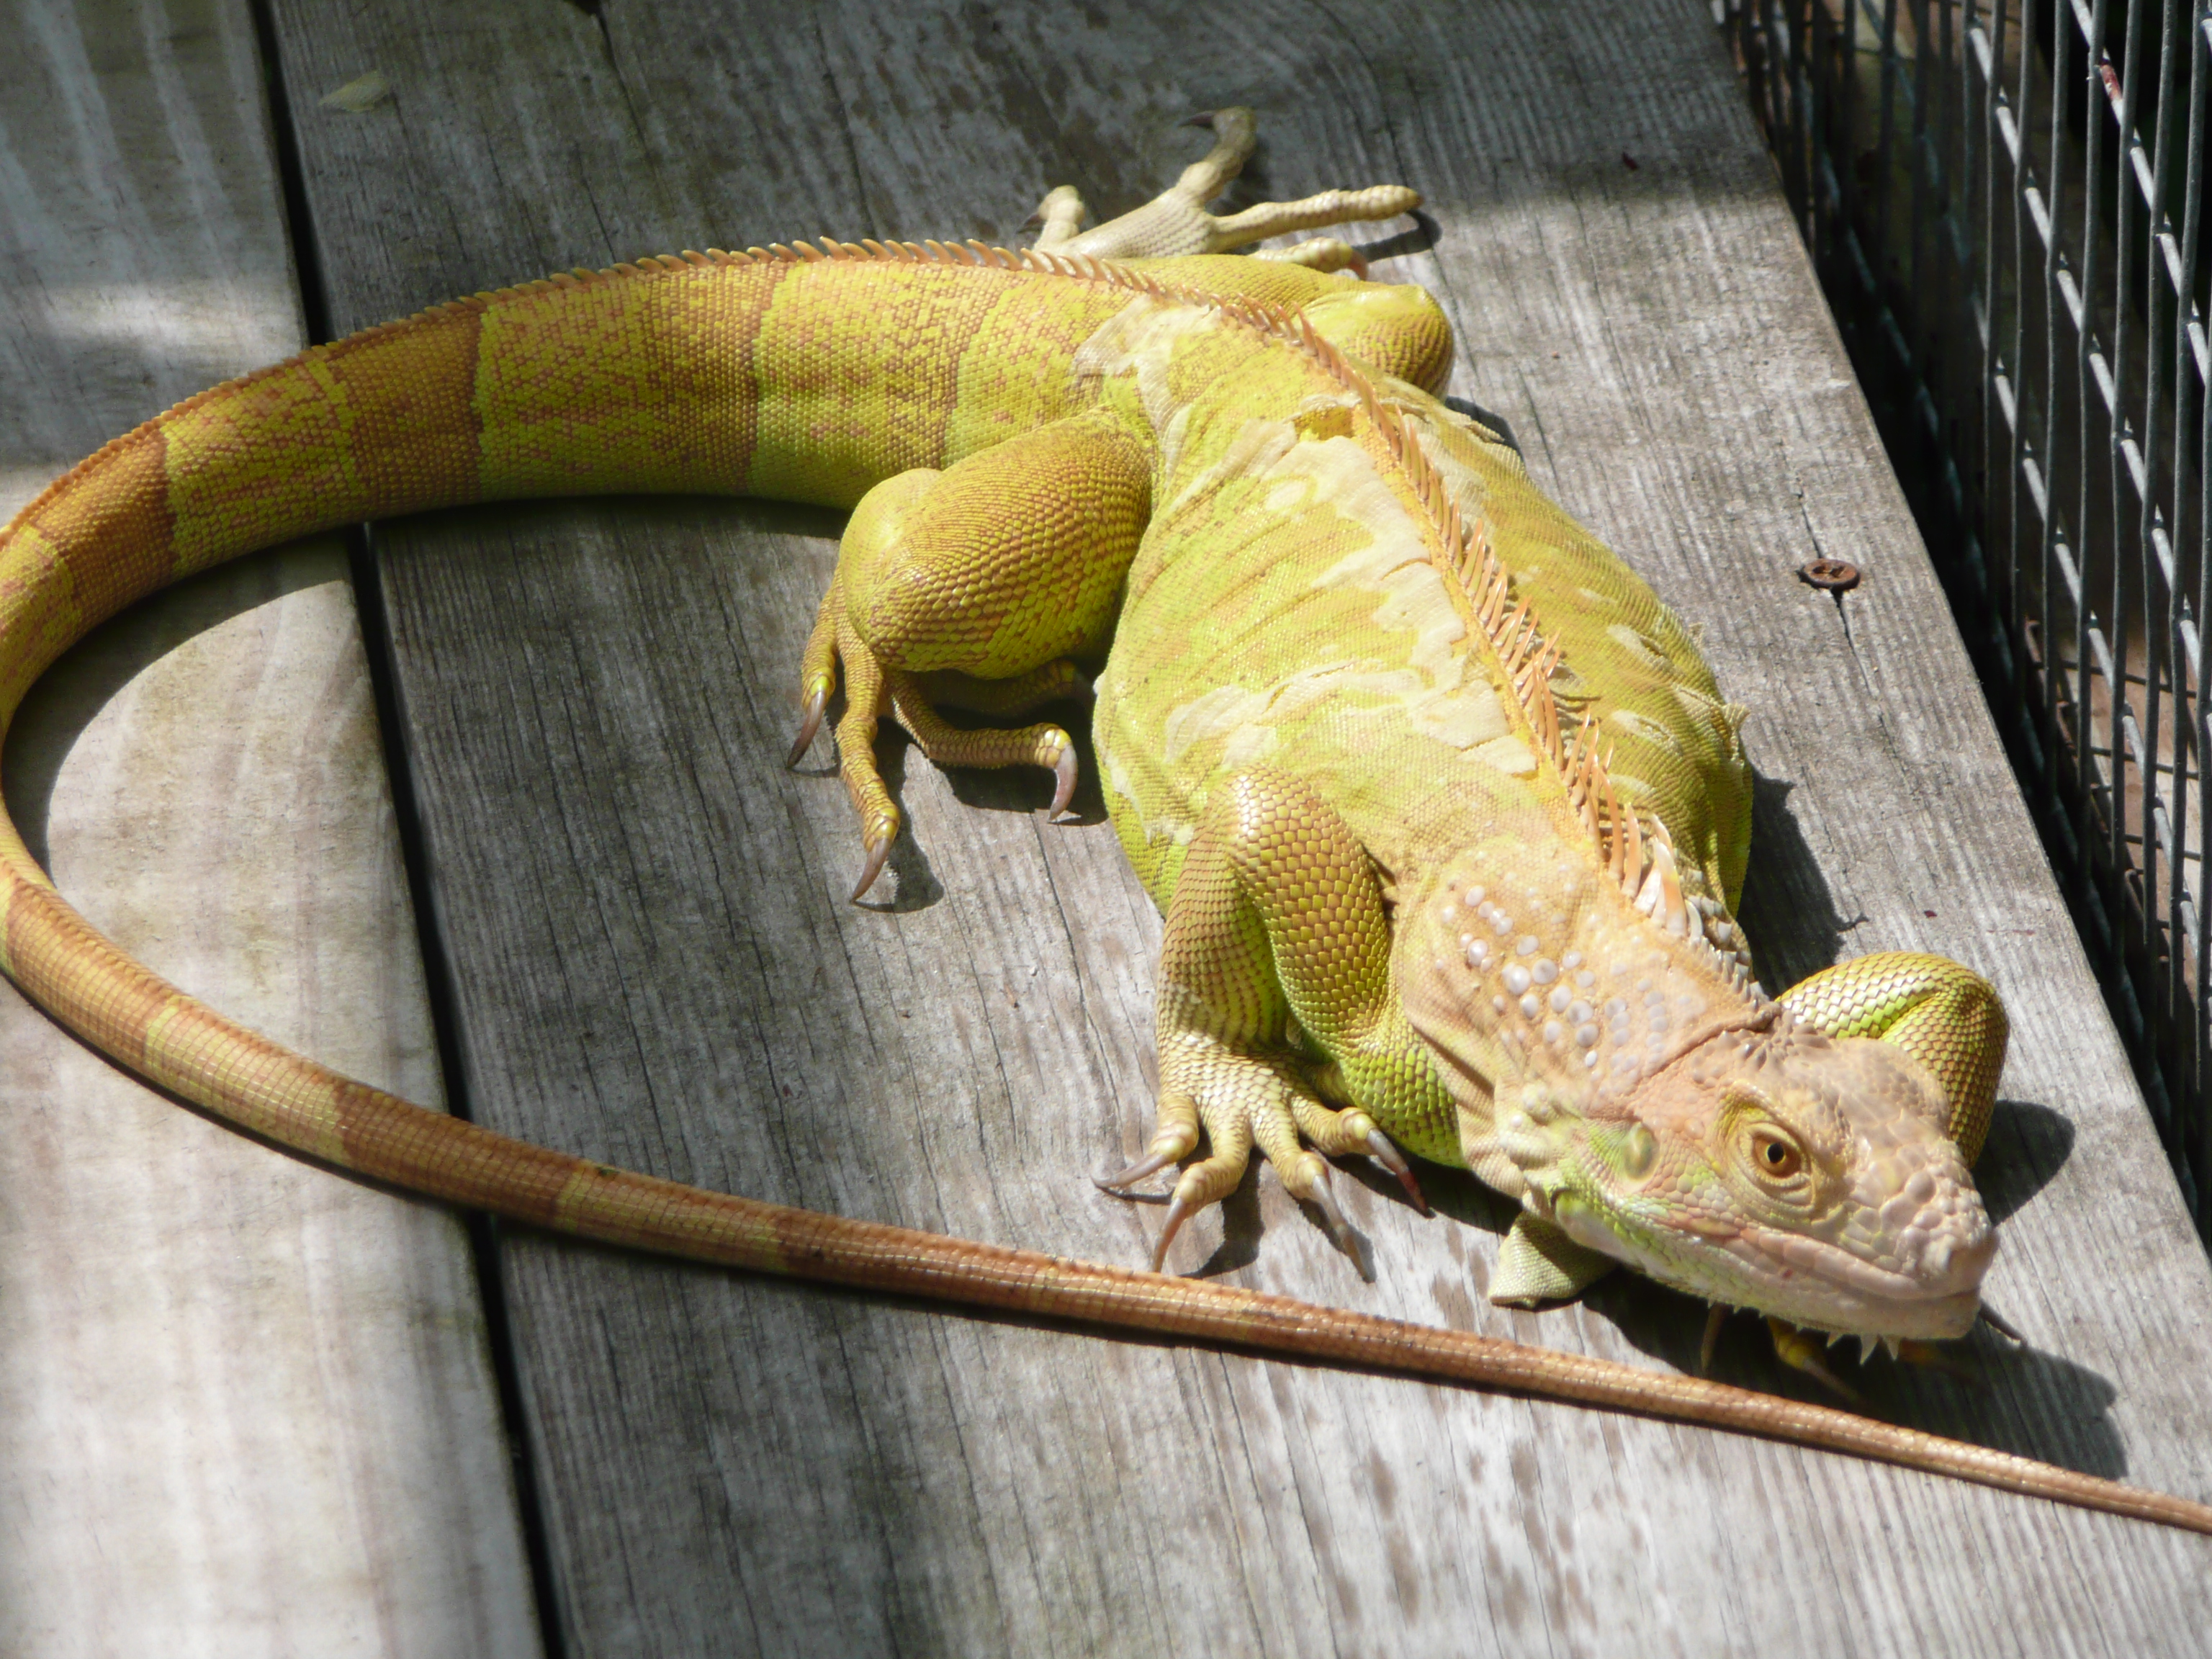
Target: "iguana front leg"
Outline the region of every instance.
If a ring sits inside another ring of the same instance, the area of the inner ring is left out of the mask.
[[[1256,1143],[1292,1195],[1318,1208],[1341,1246],[1350,1236],[1330,1192],[1326,1154],[1370,1154],[1397,1176],[1416,1204],[1427,1207],[1400,1148],[1451,1158],[1456,1149],[1456,1112],[1391,989],[1389,933],[1373,866],[1341,817],[1304,781],[1265,768],[1231,778],[1203,816],[1176,883],[1163,938],[1157,1007],[1160,1063],[1157,1129],[1143,1159],[1099,1184],[1115,1191],[1197,1153],[1203,1132],[1206,1152],[1178,1177],[1152,1260],[1156,1271],[1184,1221],[1235,1188]]]
[[[1009,440],[942,471],[918,468],[878,484],[856,507],[801,667],[805,713],[792,763],[809,747],[843,665],[848,704],[838,728],[841,770],[864,829],[865,863],[852,897],[861,897],[881,872],[902,822],[875,764],[872,743],[879,715],[891,713],[933,763],[987,768],[1031,763],[1055,772],[1052,817],[1065,808],[1076,782],[1076,753],[1068,733],[1055,724],[981,732],[955,729],[935,714],[921,674],[964,676],[969,702],[995,702],[1010,711],[1081,681],[1069,658],[1099,647],[1111,627],[1123,578],[1150,514],[1150,445],[1104,408]]]
[[[1217,140],[1208,156],[1186,168],[1176,183],[1151,202],[1085,234],[1079,231],[1087,210],[1074,186],[1061,185],[1048,193],[1032,217],[1042,227],[1035,246],[1057,252],[1117,259],[1229,252],[1278,234],[1328,224],[1377,220],[1410,212],[1421,202],[1418,192],[1402,185],[1379,185],[1355,191],[1333,190],[1293,202],[1260,204],[1226,216],[1209,214],[1205,206],[1238,176],[1255,144],[1256,124],[1253,110],[1234,106],[1194,118],[1192,125],[1211,127]],[[1316,238],[1287,249],[1265,251],[1255,257],[1301,264],[1327,271],[1365,268],[1356,252],[1338,238]]]

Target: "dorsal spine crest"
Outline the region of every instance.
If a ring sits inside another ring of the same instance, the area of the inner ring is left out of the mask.
[[[1109,287],[1165,303],[1212,309],[1304,353],[1358,401],[1437,533],[1439,569],[1457,589],[1469,617],[1494,653],[1539,754],[1562,781],[1602,866],[1636,903],[1680,934],[1703,943],[1702,930],[1689,925],[1663,823],[1643,823],[1617,799],[1592,720],[1564,728],[1549,682],[1563,655],[1563,645],[1542,634],[1526,599],[1514,603],[1510,582],[1479,518],[1470,520],[1449,493],[1407,411],[1384,400],[1375,384],[1302,314],[1250,296],[1218,298],[1114,262],[1033,248],[1015,252],[982,243],[840,241],[825,235],[812,242],[647,257],[599,270],[580,267],[525,284],[471,295],[313,348],[304,356],[352,348],[439,316],[478,311],[507,298],[744,264],[903,263],[1034,272]],[[49,486],[21,519],[126,439],[117,439]],[[174,415],[240,382],[185,399],[167,413]],[[247,383],[289,367],[282,362],[244,379]],[[1747,972],[1714,951],[1743,981]]]

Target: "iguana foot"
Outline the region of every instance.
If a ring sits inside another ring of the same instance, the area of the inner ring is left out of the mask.
[[[1235,106],[1193,118],[1190,125],[1211,127],[1217,138],[1208,156],[1186,168],[1176,184],[1146,204],[1087,233],[1078,233],[1086,209],[1073,186],[1058,186],[1047,196],[1032,217],[1042,228],[1035,246],[1057,252],[1109,258],[1155,258],[1228,252],[1278,234],[1340,222],[1379,220],[1410,212],[1421,202],[1418,192],[1402,185],[1379,185],[1355,191],[1332,190],[1296,201],[1262,204],[1220,217],[1206,212],[1206,205],[1239,174],[1254,146],[1257,123],[1251,109]],[[1328,270],[1357,267],[1364,276],[1364,263],[1346,243],[1325,237],[1261,256]]]
[[[964,730],[950,726],[932,708],[915,675],[887,669],[836,611],[839,591],[834,584],[816,629],[830,637],[827,670],[809,675],[802,726],[789,760],[796,765],[815,737],[836,670],[842,665],[846,678],[847,707],[837,725],[840,772],[863,826],[864,866],[850,898],[856,902],[868,891],[885,865],[903,822],[877,766],[873,745],[878,721],[885,712],[896,718],[927,759],[938,765],[994,768],[1020,764],[1036,764],[1054,773],[1054,788],[1046,816],[1054,821],[1066,811],[1078,781],[1079,756],[1069,733],[1054,724],[1012,729]],[[810,643],[809,665],[816,655]]]
[[[1187,1033],[1171,1054],[1164,1054],[1157,1129],[1145,1156],[1117,1175],[1096,1181],[1102,1189],[1127,1197],[1150,1197],[1127,1190],[1134,1182],[1193,1156],[1203,1134],[1208,1154],[1184,1168],[1168,1199],[1168,1211],[1150,1263],[1158,1272],[1175,1237],[1188,1218],[1224,1198],[1242,1181],[1255,1145],[1264,1153],[1292,1197],[1318,1211],[1334,1242],[1358,1260],[1352,1233],[1331,1191],[1331,1169],[1323,1155],[1368,1154],[1379,1131],[1366,1113],[1355,1108],[1340,1112],[1318,1101],[1291,1056],[1245,1051]]]
[[[1153,1258],[1158,1265],[1183,1221],[1237,1186],[1256,1146],[1293,1196],[1313,1206],[1338,1243],[1352,1252],[1352,1236],[1330,1193],[1329,1157],[1372,1156],[1426,1212],[1406,1152],[1450,1158],[1457,1153],[1456,1109],[1425,1060],[1390,989],[1389,937],[1374,866],[1344,822],[1304,780],[1259,767],[1227,780],[1193,834],[1169,909],[1162,950],[1158,1019],[1160,1060],[1157,1127],[1143,1158],[1100,1185],[1115,1191],[1185,1159]]]
[[[1122,581],[1150,514],[1150,450],[1113,410],[1101,408],[1019,434],[943,470],[914,469],[878,483],[856,506],[842,541],[836,570],[804,653],[801,672],[802,720],[793,763],[813,740],[842,666],[848,705],[837,725],[841,771],[864,827],[866,858],[856,899],[880,873],[902,823],[874,763],[872,740],[878,717],[892,714],[934,763],[968,766],[1041,765],[1055,774],[1050,815],[1065,811],[1077,781],[1078,753],[1066,731],[1046,723],[1010,730],[962,731],[938,716],[931,696],[942,690],[1011,713],[1083,684],[1072,658],[1102,647],[1119,607]]]

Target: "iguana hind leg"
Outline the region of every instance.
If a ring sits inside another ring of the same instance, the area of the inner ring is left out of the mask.
[[[1229,252],[1275,235],[1334,223],[1387,218],[1411,211],[1420,204],[1419,193],[1402,185],[1379,185],[1355,191],[1333,190],[1293,202],[1265,202],[1226,216],[1212,216],[1205,207],[1239,175],[1255,141],[1256,120],[1251,109],[1235,106],[1194,118],[1191,124],[1212,128],[1217,141],[1206,157],[1184,169],[1176,184],[1144,205],[1088,232],[1078,231],[1085,210],[1080,197],[1072,186],[1060,185],[1048,194],[1032,216],[1042,227],[1035,246],[1059,252],[1117,259]],[[1363,265],[1355,252],[1339,239],[1322,238],[1260,256],[1333,271]]]
[[[1182,1170],[1153,1255],[1156,1268],[1184,1220],[1234,1188],[1256,1144],[1293,1195],[1317,1207],[1340,1243],[1349,1237],[1330,1194],[1325,1154],[1375,1156],[1419,1204],[1419,1187],[1398,1146],[1431,1156],[1455,1157],[1456,1112],[1390,989],[1389,935],[1375,871],[1345,823],[1303,780],[1257,768],[1229,779],[1201,819],[1176,883],[1163,939],[1157,1017],[1160,1060],[1158,1127],[1143,1159],[1100,1184],[1114,1191],[1198,1152],[1202,1131],[1207,1154]],[[1324,1094],[1348,1102],[1340,1110],[1324,1103]]]
[[[1055,772],[1053,815],[1064,808],[1075,784],[1075,750],[1066,731],[1047,724],[1012,731],[963,731],[942,720],[933,708],[922,675],[957,673],[971,689],[1003,682],[1009,706],[1081,681],[1071,657],[1096,651],[1109,634],[1124,577],[1150,514],[1150,448],[1104,408],[1020,434],[941,471],[918,468],[878,484],[856,507],[802,665],[803,722],[793,763],[811,742],[842,664],[848,703],[838,728],[841,770],[864,829],[865,863],[854,897],[863,895],[883,867],[902,822],[875,764],[872,739],[879,716],[891,713],[934,763],[970,766],[1040,765]]]

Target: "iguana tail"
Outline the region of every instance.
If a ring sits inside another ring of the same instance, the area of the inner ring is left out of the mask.
[[[951,264],[922,264],[917,258],[856,262],[877,291],[828,304],[841,259],[694,255],[475,297],[307,354],[193,398],[98,452],[40,495],[0,536],[0,735],[37,675],[99,622],[166,584],[251,550],[344,523],[475,501],[613,489],[742,490],[848,505],[879,477],[942,463],[1002,434],[965,428],[942,352],[975,348],[1002,374],[993,418],[1025,428],[1051,418],[1073,348],[1128,297],[1109,284],[1068,284],[1057,308],[1030,302],[1011,256],[936,295],[937,366],[904,380],[884,370],[902,343],[900,303],[916,283],[942,283]],[[747,1200],[607,1167],[506,1138],[348,1079],[236,1025],[127,957],[63,900],[0,811],[0,967],[51,1016],[139,1076],[256,1134],[362,1177],[522,1223],[684,1259],[1512,1389],[1814,1444],[2211,1534],[2212,1508],[1815,1407],[1679,1376],[1163,1275],[1111,1268]]]

